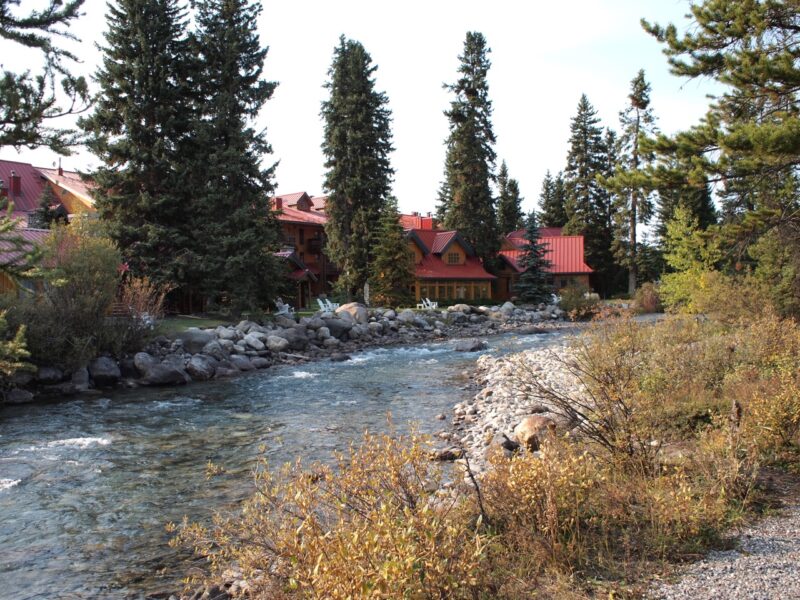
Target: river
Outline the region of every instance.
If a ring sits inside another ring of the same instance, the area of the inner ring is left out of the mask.
[[[31,599],[137,598],[158,589],[176,589],[190,564],[188,555],[169,548],[165,524],[170,521],[208,519],[215,510],[231,508],[253,490],[250,473],[258,457],[265,454],[272,465],[298,458],[327,460],[334,450],[343,450],[366,431],[386,431],[389,412],[397,430],[406,431],[410,422],[418,422],[423,432],[435,432],[448,425],[435,419],[469,394],[465,387],[478,354],[456,353],[453,341],[414,347],[395,347],[361,352],[345,363],[320,362],[278,367],[232,379],[192,384],[182,388],[125,390],[55,403],[0,408],[0,566],[2,598]],[[525,336],[505,334],[489,339],[491,353],[500,354],[545,345],[561,334]],[[206,480],[205,472],[208,461],[226,469],[223,475]]]

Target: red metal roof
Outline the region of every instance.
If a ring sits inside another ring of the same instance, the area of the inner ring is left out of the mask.
[[[426,254],[420,263],[416,265],[415,272],[416,278],[421,279],[435,279],[492,280],[497,278],[485,270],[480,260],[476,257],[467,257],[464,265],[448,265],[442,260],[440,256],[433,254]]]
[[[30,164],[14,161],[0,160],[0,178],[4,183],[4,187],[9,190],[9,199],[14,205],[14,217],[22,217],[38,208],[39,200],[45,185],[45,180],[42,174]],[[20,195],[11,194],[11,174],[13,170],[20,178]]]
[[[408,232],[420,241],[424,247],[422,248],[425,253],[442,254],[455,239],[461,244],[467,255],[472,256],[474,252],[470,246],[460,237],[457,231],[453,230],[446,231],[426,229],[413,229]]]
[[[323,213],[308,211],[302,211],[295,208],[288,207],[284,207],[277,216],[278,220],[282,222],[308,224],[322,226],[327,222],[327,216]]]
[[[29,250],[42,245],[51,231],[44,229],[21,228],[15,230],[14,235],[19,234],[26,244]],[[21,263],[23,252],[13,250],[13,246],[10,242],[0,239],[0,263],[17,265]]]
[[[553,236],[553,237],[540,237],[541,244],[545,244],[548,250],[544,257],[552,264],[546,271],[555,275],[562,274],[571,274],[592,273],[593,271],[584,261],[584,236]],[[501,250],[500,255],[518,272],[524,272],[519,263],[525,252],[521,249],[515,250]]]
[[[417,229],[432,230],[437,228],[436,219],[431,216],[423,216],[417,213],[412,214],[400,214],[400,222],[404,230]]]

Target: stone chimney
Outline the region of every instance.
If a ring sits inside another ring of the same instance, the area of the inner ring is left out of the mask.
[[[21,178],[16,172],[12,170],[11,172],[10,191],[11,195],[16,197],[21,195]]]

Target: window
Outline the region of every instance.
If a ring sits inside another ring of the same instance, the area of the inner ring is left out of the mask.
[[[447,264],[459,264],[460,262],[460,257],[459,253],[455,252],[449,252],[447,255]]]

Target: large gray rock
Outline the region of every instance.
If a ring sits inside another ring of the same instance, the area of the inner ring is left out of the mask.
[[[35,378],[37,383],[44,385],[49,385],[61,382],[64,378],[64,373],[56,367],[45,366],[39,368]]]
[[[29,391],[17,388],[10,389],[4,393],[4,400],[6,404],[22,404],[34,402],[34,395]]]
[[[87,368],[83,367],[84,368],[79,368],[74,371],[71,376],[71,382],[75,387],[77,391],[85,391],[89,389],[90,379],[89,372]]]
[[[286,350],[289,346],[289,341],[282,337],[272,335],[267,338],[267,345],[268,349],[272,352],[282,352]]]
[[[489,346],[485,341],[476,339],[464,339],[457,342],[454,349],[459,352],[475,352],[485,349]]]
[[[325,322],[321,318],[317,317],[313,317],[307,320],[306,325],[308,329],[314,330],[318,330],[325,326]]]
[[[134,363],[135,367],[141,375],[145,374],[149,368],[159,363],[158,359],[148,353],[144,352],[139,352],[134,355]]]
[[[275,323],[278,327],[285,328],[292,328],[297,324],[295,320],[291,318],[281,315],[275,316]]]
[[[233,355],[230,359],[232,364],[241,371],[251,371],[255,369],[252,363],[248,357],[243,355]]]
[[[513,313],[516,308],[514,304],[509,301],[506,301],[500,308],[500,312],[501,312],[508,315]]]
[[[524,447],[533,452],[538,450],[546,435],[556,432],[556,425],[555,421],[547,417],[540,415],[534,415],[523,418],[514,429],[513,434],[519,444]]]
[[[467,322],[469,318],[465,313],[458,311],[454,311],[449,314],[449,319],[451,323],[459,324]]]
[[[223,345],[224,341],[230,344],[232,349],[234,343],[230,340],[213,340],[204,346],[202,350],[202,354],[211,356],[218,360],[225,359],[227,352]]]
[[[242,333],[233,328],[221,326],[218,326],[216,329],[217,336],[221,339],[235,341],[239,339]]]
[[[259,369],[263,369],[269,367],[271,364],[270,360],[263,357],[258,356],[251,358],[251,363],[254,368]]]
[[[255,333],[249,333],[244,337],[244,341],[247,346],[257,351],[263,350],[265,347],[264,343],[259,338]]]
[[[195,380],[208,380],[215,376],[217,360],[211,356],[199,354],[191,357],[191,358],[186,365],[186,370],[191,377]]]
[[[383,325],[378,322],[370,322],[368,326],[370,333],[374,335],[382,335],[383,331]]]
[[[121,371],[116,361],[109,357],[101,356],[90,362],[88,366],[88,371],[96,387],[110,387],[117,384],[121,376]]]
[[[359,324],[365,324],[369,322],[369,316],[367,308],[363,304],[352,302],[343,305],[336,309],[336,315],[348,314],[352,317],[353,321]]]
[[[184,369],[172,364],[164,363],[159,363],[148,368],[144,376],[140,381],[142,384],[155,386],[162,385],[177,385],[189,383],[192,380]]]
[[[383,313],[383,317],[384,317],[389,320],[395,320],[397,317],[397,313],[392,309],[390,309]]]
[[[216,333],[211,331],[207,331],[196,328],[190,328],[180,334],[176,337],[183,342],[183,346],[186,351],[192,354],[200,353],[205,345],[216,339]]]
[[[305,350],[308,346],[308,339],[305,334],[305,329],[293,328],[284,330],[278,334],[289,342],[289,346],[292,350],[299,351]]]
[[[235,329],[243,334],[248,334],[253,327],[258,325],[257,323],[247,320],[242,320],[236,325]]]
[[[323,319],[325,326],[329,329],[330,335],[338,339],[340,339],[352,328],[353,324],[349,322],[346,322],[339,318],[334,318],[330,319]]]
[[[323,326],[317,329],[317,335],[318,339],[323,340],[327,339],[331,337],[331,333],[328,327],[324,326]]]
[[[463,303],[459,303],[450,306],[447,309],[448,312],[459,312],[467,314],[471,313],[471,309],[469,305]]]
[[[417,319],[417,315],[413,310],[409,309],[405,309],[397,315],[397,319],[403,323],[408,324],[412,324]]]

